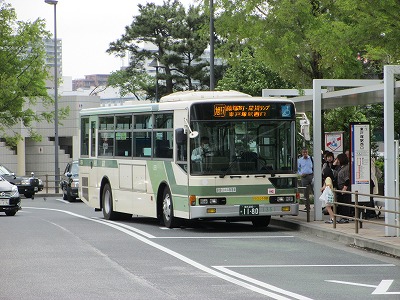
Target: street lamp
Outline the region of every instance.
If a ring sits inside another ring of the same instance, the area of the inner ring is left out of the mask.
[[[214,64],[214,15],[213,0],[210,0],[210,91],[213,91],[215,86]]]
[[[57,0],[45,0],[45,3],[49,4],[54,6],[54,115],[55,137],[55,189],[55,193],[59,193],[59,177],[60,173],[59,168],[59,163],[58,150],[59,146],[58,127],[58,82],[57,59],[57,36],[56,13],[56,6],[58,2]]]
[[[150,67],[154,67],[156,70],[156,77],[155,75],[156,81],[155,98],[156,102],[159,102],[159,96],[158,87],[159,89],[158,80],[159,68],[165,68],[165,66],[159,63],[158,59],[153,59],[153,60],[149,65]]]

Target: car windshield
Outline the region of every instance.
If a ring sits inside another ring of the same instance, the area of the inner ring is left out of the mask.
[[[79,169],[79,165],[78,162],[73,162],[71,167],[71,171],[70,172],[75,175],[78,174]]]
[[[9,170],[4,166],[0,165],[0,175],[8,175],[12,173],[10,170]]]

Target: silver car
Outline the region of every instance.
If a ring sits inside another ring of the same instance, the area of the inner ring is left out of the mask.
[[[0,212],[4,212],[8,216],[14,216],[17,212],[17,211],[21,209],[21,201],[17,186],[9,182],[2,177],[0,175]]]

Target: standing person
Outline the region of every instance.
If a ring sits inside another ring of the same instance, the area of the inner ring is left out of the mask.
[[[370,194],[377,194],[379,193],[378,184],[378,177],[381,178],[381,172],[379,169],[375,164],[375,159],[373,156],[371,159],[371,173],[370,190]],[[366,210],[365,214],[367,219],[368,218],[373,218],[377,216],[375,210]],[[374,198],[370,196],[370,201],[369,206],[374,208],[375,206]]]
[[[334,164],[333,166],[334,160],[334,155],[332,152],[328,151],[325,153],[324,162],[322,168],[322,183],[324,184],[326,178],[330,177],[333,183],[334,179]]]
[[[303,156],[298,159],[298,173],[301,177],[301,185],[302,187],[306,187],[305,191],[305,195],[304,195],[306,199],[309,199],[310,189],[312,189],[313,175],[313,162],[312,158],[308,155],[308,149],[303,147],[302,151],[302,155]]]
[[[333,188],[333,184],[331,178],[327,177],[324,182],[324,184],[321,190],[322,193],[319,199],[322,201],[324,206],[325,206],[328,213],[330,217],[329,221],[324,222],[327,223],[332,224],[334,219],[334,214],[332,208],[334,200]]]
[[[349,163],[347,155],[344,153],[340,153],[337,157],[335,161],[336,165],[338,165],[337,184],[337,189],[344,191],[351,191],[350,180],[350,171],[348,163]],[[349,204],[351,203],[351,194],[343,194],[339,192],[337,195],[337,202]],[[343,206],[339,205],[338,208],[338,214],[350,217],[351,208],[347,206]],[[350,221],[346,218],[341,218],[337,223],[347,223]]]

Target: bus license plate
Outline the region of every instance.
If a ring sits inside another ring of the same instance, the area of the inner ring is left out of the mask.
[[[243,216],[252,215],[259,215],[259,205],[240,205],[239,210],[239,215],[245,215]]]

